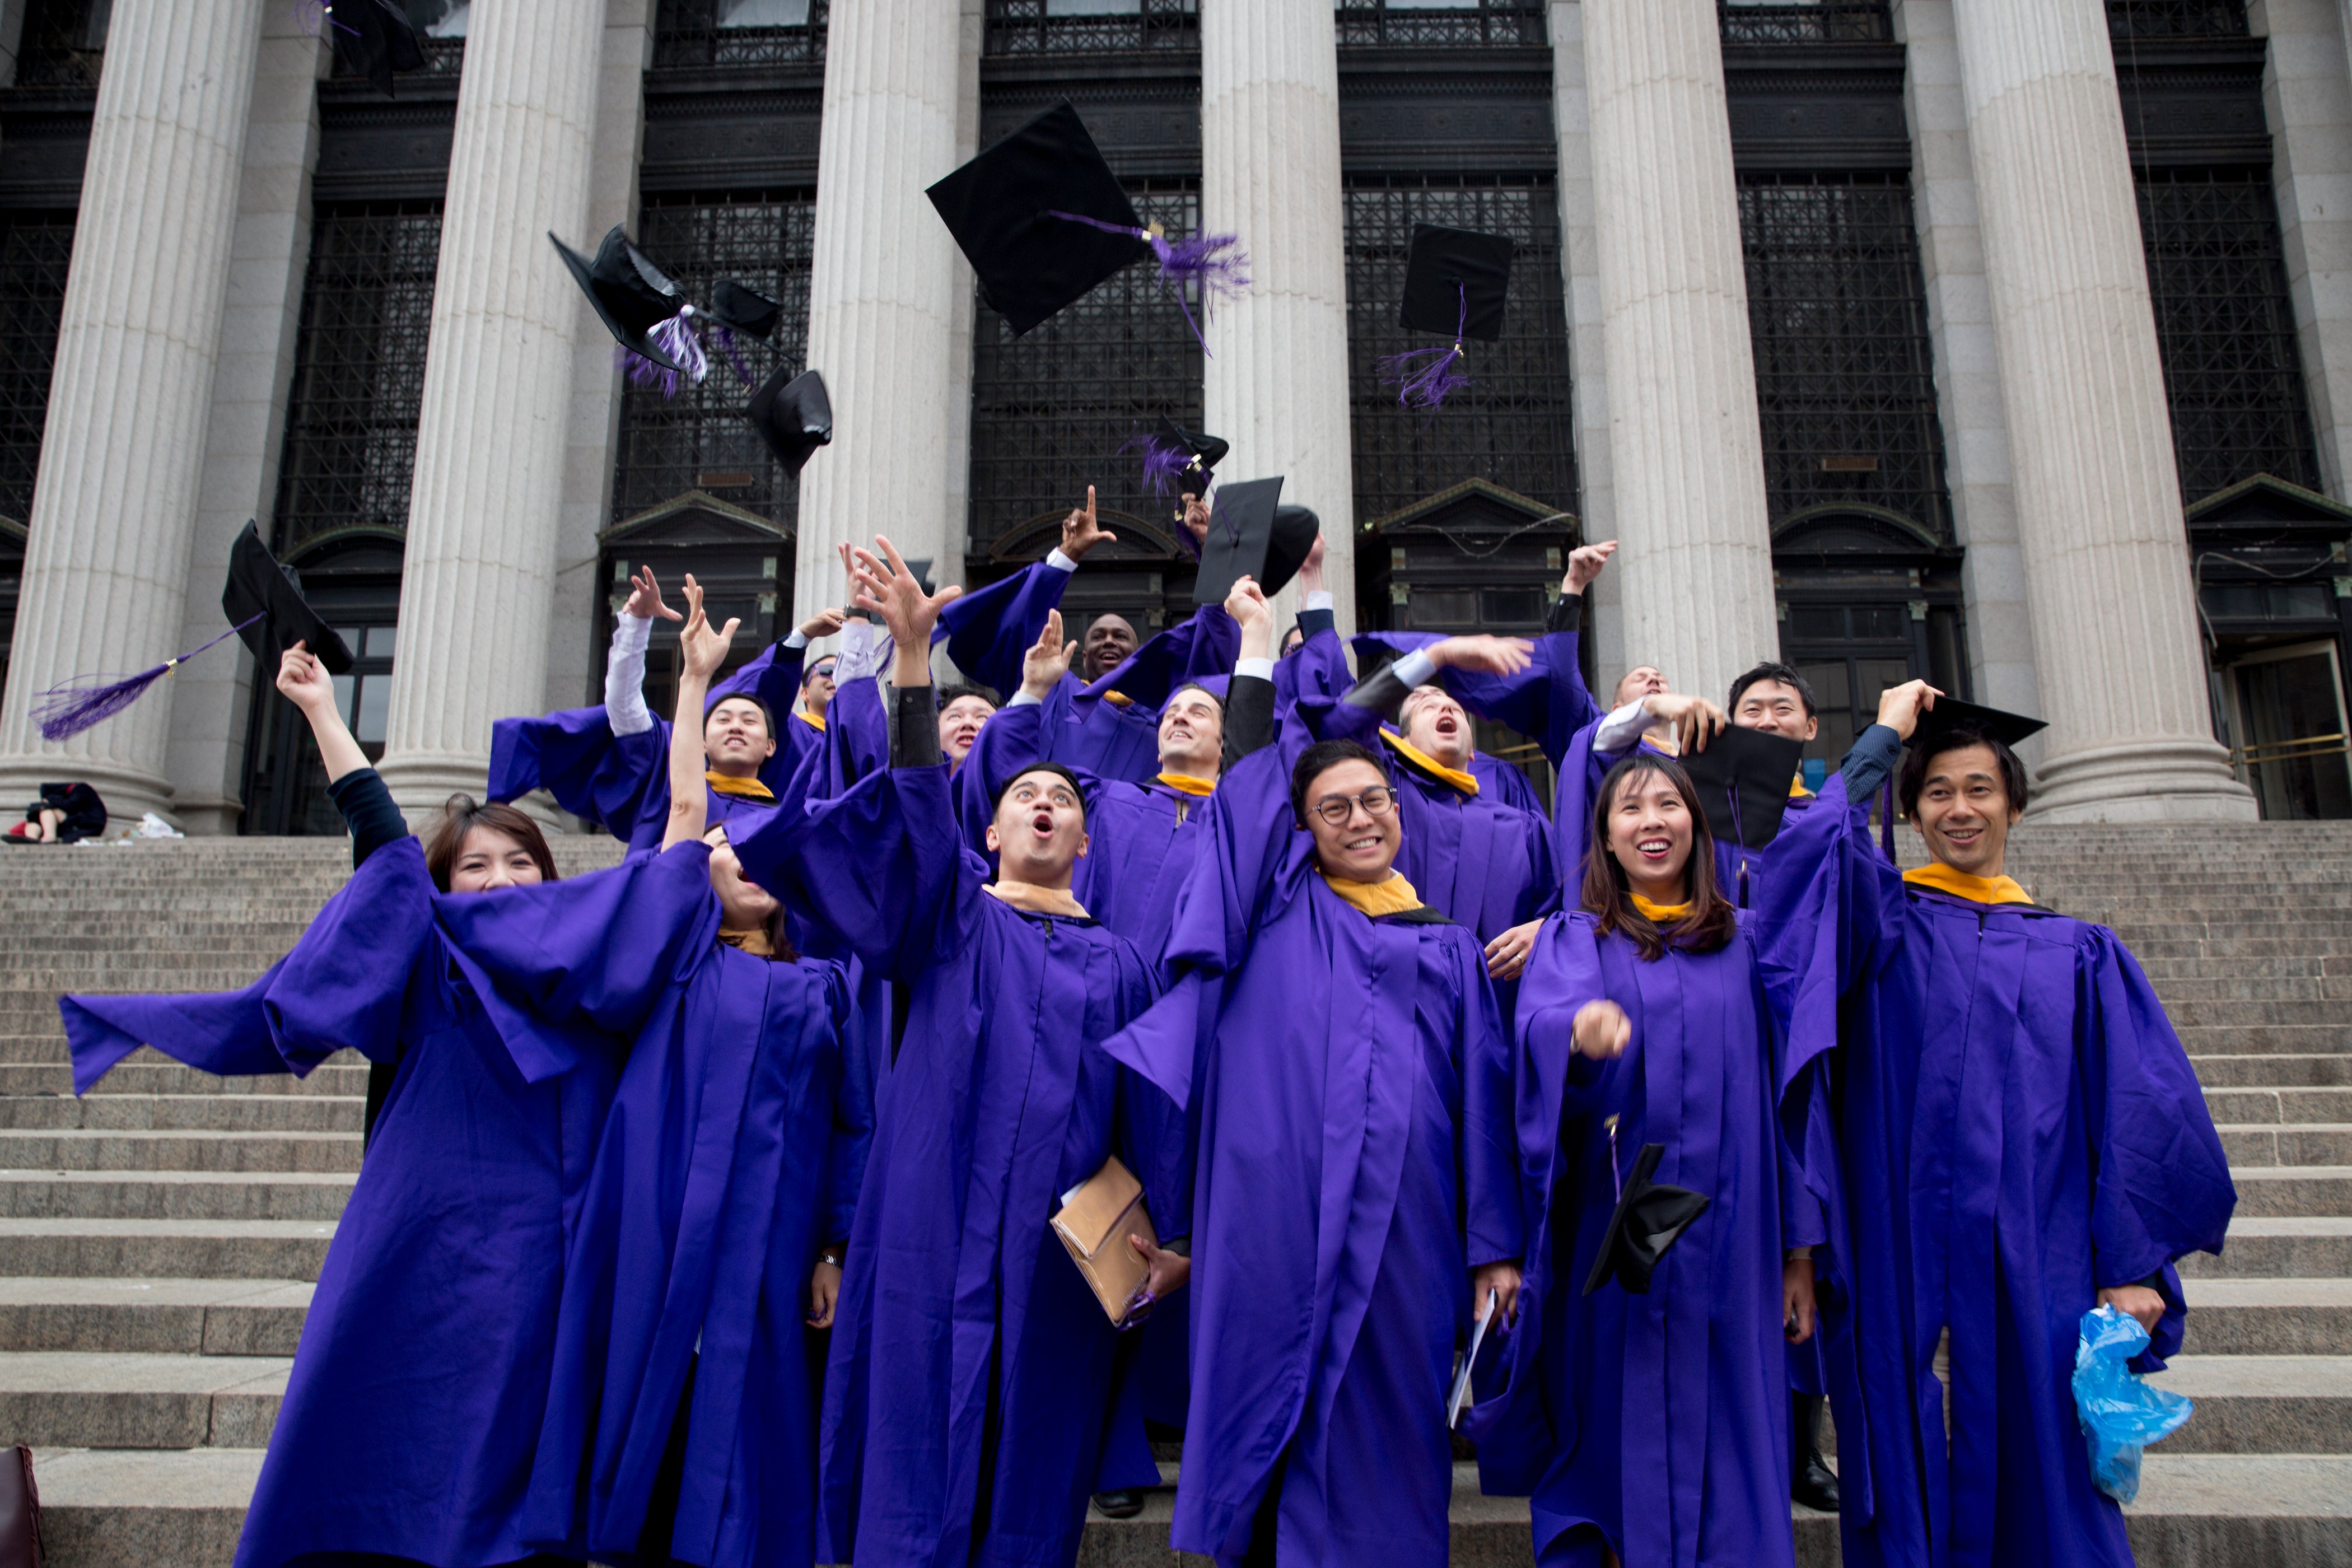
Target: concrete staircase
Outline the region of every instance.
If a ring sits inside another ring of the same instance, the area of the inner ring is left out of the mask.
[[[0,858],[0,1440],[34,1444],[56,1568],[180,1568],[228,1563],[319,1268],[358,1167],[363,1067],[339,1058],[303,1081],[215,1079],[142,1050],[76,1101],[54,1003],[59,990],[190,990],[242,985],[282,954],[348,870],[343,842],[243,840],[15,851]],[[2352,824],[2220,829],[2028,829],[2012,868],[2043,903],[2116,925],[2148,970],[2195,1058],[2238,1176],[2242,1203],[2226,1258],[2189,1264],[2189,1348],[2166,1381],[2200,1402],[2196,1419],[2151,1455],[2130,1526],[2141,1563],[2168,1568],[2352,1563]],[[1530,1557],[1524,1504],[1480,1498],[1466,1466],[1457,1475],[1453,1553],[1459,1563],[1526,1564]],[[1094,1521],[1080,1561],[1090,1565],[1169,1563],[1164,1495],[1137,1521]],[[1807,1568],[1836,1562],[1834,1521],[1809,1513],[1797,1521]],[[614,859],[609,841],[559,841],[567,873]]]

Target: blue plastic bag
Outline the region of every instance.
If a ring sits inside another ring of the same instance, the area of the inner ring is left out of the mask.
[[[2170,1435],[2189,1418],[2195,1406],[2188,1397],[2150,1385],[2126,1364],[2147,1347],[2150,1336],[2137,1321],[2108,1306],[2084,1312],[2072,1384],[2080,1424],[2086,1438],[2095,1482],[2100,1491],[2120,1503],[2133,1502],[2139,1488],[2142,1447]]]

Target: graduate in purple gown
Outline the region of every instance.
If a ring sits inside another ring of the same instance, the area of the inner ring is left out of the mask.
[[[1845,767],[1843,787],[1782,831],[1838,839],[1837,877],[1801,888],[1770,878],[1760,911],[1791,939],[1767,971],[1796,1005],[1846,1022],[1836,1060],[1835,1136],[1846,1192],[1830,1242],[1854,1277],[1856,1393],[1843,1399],[1835,1364],[1831,1384],[1838,1432],[1847,1564],[2101,1565],[2132,1561],[2120,1510],[2095,1489],[2069,1386],[2082,1312],[2105,1303],[2141,1321],[2154,1342],[2133,1369],[2157,1371],[2179,1347],[2187,1311],[2174,1262],[2192,1250],[2220,1252],[2236,1194],[2189,1060],[2139,966],[2109,929],[2037,908],[2004,869],[2008,833],[2028,804],[2027,774],[2009,746],[2032,722],[1958,704],[1916,682],[1889,691]],[[1901,875],[1870,844],[1865,802],[1899,760],[1897,795],[1932,859]],[[1824,945],[1802,934],[1826,927],[1843,938]]]
[[[1171,1543],[1223,1562],[1434,1568],[1446,1561],[1453,1459],[1443,1416],[1454,1350],[1475,1299],[1517,1297],[1522,1212],[1513,1164],[1508,1055],[1478,942],[1423,902],[1395,868],[1402,823],[1385,761],[1350,741],[1298,748],[1297,732],[1234,764],[1212,799],[1212,837],[1181,898],[1166,959],[1171,994],[1111,1047],[1188,1104],[1198,1128],[1191,1405]]]
[[[1088,627],[1080,672],[1065,674],[1046,700],[1041,721],[1048,758],[1097,776],[1144,783],[1156,774],[1158,714],[1166,699],[1187,682],[1226,676],[1236,656],[1239,631],[1219,605],[1211,605],[1138,647],[1128,623],[1115,616],[1097,616]],[[933,634],[966,675],[1002,692],[1018,689],[1025,657],[1088,551],[1117,538],[1098,526],[1092,486],[1087,505],[1066,518],[1062,543],[1045,560],[950,605]],[[1207,507],[1196,501],[1188,507],[1186,525],[1199,537],[1207,529]]]
[[[1784,1340],[1809,1341],[1814,1329],[1811,1247],[1826,1237],[1822,1206],[1792,1168],[1780,1129],[1782,1036],[1759,980],[1754,942],[1717,888],[1710,837],[1692,783],[1674,761],[1643,752],[1614,765],[1595,795],[1577,910],[1548,919],[1521,988],[1517,1125],[1533,1226],[1521,1315],[1505,1347],[1506,1388],[1476,1405],[1469,1420],[1488,1492],[1531,1495],[1535,1555],[1541,1564],[1793,1564]],[[1709,1200],[1638,1295],[1613,1278],[1585,1292],[1624,1182],[1644,1145],[1664,1146],[1654,1178]]]
[[[1149,1005],[1154,978],[1134,944],[1101,927],[1070,894],[1070,869],[1086,840],[1084,802],[1068,771],[1041,764],[1012,781],[992,829],[1002,866],[995,880],[961,844],[939,752],[928,661],[932,625],[954,589],[928,595],[886,541],[877,542],[888,564],[861,552],[861,602],[878,611],[896,641],[892,766],[790,821],[782,813],[761,821],[736,847],[752,879],[814,910],[869,963],[905,987],[905,1019],[855,1220],[826,1381],[822,1434],[824,1560],[877,1565],[942,1563],[1068,1564],[1075,1559],[1104,1426],[1115,1336],[1112,1321],[1048,1226],[1064,1194],[1095,1175],[1114,1153],[1143,1181],[1155,1228],[1172,1244],[1190,1234],[1182,1118],[1163,1095],[1104,1053],[1100,1043]],[[1180,1287],[1190,1265],[1174,1250],[1150,1247],[1150,1289],[1160,1295]]]
[[[60,1004],[81,1089],[142,1041],[206,1072],[303,1074],[342,1047],[401,1064],[367,1157],[327,1254],[238,1549],[239,1568],[408,1560],[439,1568],[481,1568],[526,1557],[521,1517],[549,1390],[565,1256],[578,1239],[582,1195],[617,1058],[661,997],[709,893],[701,865],[676,857],[635,859],[618,868],[559,884],[538,829],[513,809],[456,800],[429,849],[421,848],[335,710],[331,681],[299,643],[283,659],[278,685],[310,716],[336,802],[353,826],[357,869],[285,959],[244,991],[206,996],[67,996]],[[493,950],[520,956],[494,983],[475,954]],[[573,1541],[557,1557],[585,1557]]]
[[[655,618],[681,619],[666,603],[649,567],[632,579],[632,595],[618,614],[608,661],[604,705],[496,721],[488,788],[492,800],[508,801],[543,787],[565,811],[602,826],[636,849],[660,844],[668,812],[667,725],[649,713],[642,693],[645,662]],[[705,719],[709,819],[715,823],[769,809],[798,767],[823,742],[824,715],[803,711],[805,652],[811,641],[840,631],[843,612],[826,608],[713,688]]]
[[[662,855],[707,867],[708,891],[672,983],[625,1059],[583,1200],[583,1216],[566,1268],[551,1396],[526,1523],[540,1544],[583,1541],[600,1563],[805,1565],[815,1562],[816,1409],[806,1332],[830,1326],[872,1121],[864,1063],[845,1062],[839,1026],[847,999],[840,965],[800,959],[790,946],[779,901],[742,877],[724,826],[703,831],[702,746],[689,727],[672,726],[670,813]],[[677,712],[698,713],[737,626],[713,631],[689,575]],[[500,950],[483,958],[495,978],[509,956]]]

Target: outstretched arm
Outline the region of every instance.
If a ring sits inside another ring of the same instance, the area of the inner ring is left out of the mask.
[[[328,773],[328,792],[352,834],[354,870],[378,850],[408,836],[404,818],[343,721],[336,704],[331,679],[299,640],[282,656],[277,688],[301,710],[310,724]]]
[[[653,727],[653,718],[643,698],[643,681],[653,622],[656,616],[676,622],[683,616],[667,605],[651,568],[643,566],[631,579],[632,593],[616,617],[615,629],[609,650],[604,699],[608,726],[614,736],[645,732]]]
[[[1255,580],[1246,575],[1236,580],[1225,601],[1224,609],[1241,629],[1240,651],[1228,689],[1223,722],[1222,767],[1230,768],[1236,761],[1273,742],[1275,700],[1273,647],[1274,611]]]
[[[719,632],[711,629],[704,608],[703,592],[691,574],[687,575],[685,588],[689,613],[679,637],[683,661],[669,749],[670,806],[662,847],[701,838],[707,824],[709,795],[700,717],[711,679],[723,662],[740,622],[733,617]]]

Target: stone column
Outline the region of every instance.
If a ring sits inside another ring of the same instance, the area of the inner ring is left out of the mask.
[[[1343,635],[1354,626],[1352,462],[1336,33],[1330,0],[1202,0],[1202,230],[1237,234],[1250,258],[1253,282],[1246,298],[1219,303],[1205,328],[1204,425],[1233,444],[1219,478],[1231,481],[1284,475],[1284,500],[1316,510],[1327,545],[1327,573]]]
[[[451,792],[482,790],[494,720],[542,708],[576,341],[594,319],[546,235],[591,250],[599,237],[586,232],[604,7],[574,0],[478,0],[472,13],[449,172],[412,491],[386,755],[379,769],[411,819],[437,808]]]
[[[837,544],[886,533],[905,555],[960,565],[964,517],[950,513],[943,471],[961,420],[953,406],[957,347],[960,290],[971,287],[952,238],[923,192],[957,165],[962,26],[961,0],[855,0],[831,12],[813,247],[808,362],[827,382],[835,417],[834,443],[813,457],[801,477],[795,604],[800,616],[839,598]]]
[[[1967,0],[1954,14],[2035,648],[2042,670],[2042,713],[2050,722],[2039,772],[2036,813],[2058,822],[2252,817],[2256,809],[2211,736],[2204,658],[2194,615],[2183,518],[2136,203],[2104,7],[2098,0]]]
[[[121,715],[62,744],[46,744],[27,713],[37,693],[75,674],[142,670],[184,650],[182,613],[222,328],[264,0],[119,0],[96,106],[47,412],[5,709],[0,711],[0,798],[27,797],[41,779],[80,778],[95,785],[118,820],[171,807],[164,769],[172,702],[168,683]]]
[[[1953,0],[1901,0],[1895,20],[1907,54],[1906,101],[1914,160],[1913,185],[1938,407],[1958,541],[1965,549],[1962,571],[1972,689],[1979,701],[2013,711],[2038,712],[2040,696],[1996,351],[1953,23]]]
[[[1613,480],[1620,537],[1624,658],[1664,669],[1675,689],[1720,699],[1738,672],[1779,650],[1759,422],[1717,9],[1712,0],[1585,0],[1584,45]]]
[[[2282,238],[2325,489],[2339,499],[2352,493],[2352,89],[2338,0],[2257,0],[2252,11],[2256,31],[2271,37],[2264,79],[2267,116],[2274,145],[2273,174]]]

